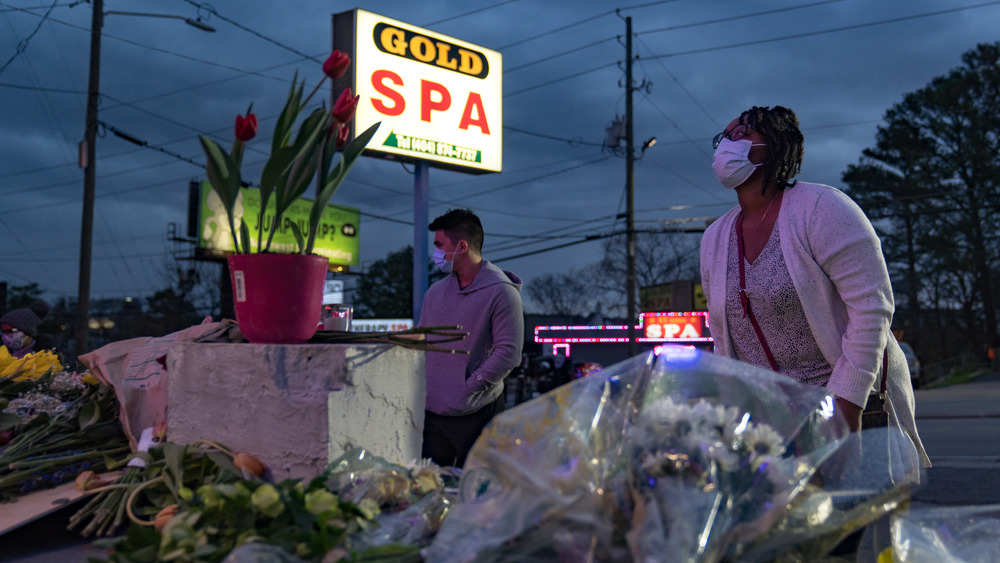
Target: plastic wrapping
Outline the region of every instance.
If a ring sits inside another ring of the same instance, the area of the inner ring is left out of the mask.
[[[801,384],[782,375],[690,348],[664,347],[610,367],[496,416],[470,452],[460,486],[462,502],[451,509],[433,543],[422,552],[428,561],[693,561],[798,559],[827,550],[845,536],[897,507],[910,491],[905,484],[893,481],[884,456],[860,455],[862,442],[869,453],[882,444],[905,437],[893,427],[851,435],[824,388]]]
[[[328,466],[326,474],[326,485],[329,490],[336,491],[341,498],[377,515],[377,525],[353,535],[350,543],[354,549],[364,549],[392,544],[427,546],[438,531],[445,516],[455,501],[455,492],[445,486],[458,484],[458,475],[453,468],[443,468],[431,463],[414,463],[407,467],[395,464],[359,448],[347,452]]]
[[[934,561],[942,563],[993,563],[1000,560],[1000,504],[954,507],[915,508],[892,515],[892,529],[894,560],[899,563]]]

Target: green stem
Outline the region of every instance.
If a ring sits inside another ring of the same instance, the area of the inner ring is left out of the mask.
[[[45,466],[51,463],[55,462],[57,466],[61,465],[65,465],[69,462],[76,462],[92,458],[102,458],[106,455],[112,455],[125,452],[130,450],[129,446],[125,445],[114,449],[92,451],[52,458],[50,457],[39,460],[27,460],[11,463],[9,467],[15,470],[36,467]]]
[[[318,91],[320,87],[325,81],[327,77],[325,74],[322,79],[318,82],[314,88],[306,98],[301,104],[300,107],[304,108],[308,103],[316,92]]]

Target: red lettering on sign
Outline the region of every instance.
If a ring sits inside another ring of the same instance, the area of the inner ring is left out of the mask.
[[[477,92],[470,93],[465,106],[459,126],[460,129],[466,130],[471,126],[478,126],[481,130],[483,134],[489,135],[490,133],[481,96]],[[472,118],[473,111],[475,111],[477,118]]]
[[[371,82],[373,87],[377,92],[391,101],[392,105],[386,104],[383,100],[376,98],[370,98],[372,104],[375,110],[384,115],[389,116],[398,116],[402,114],[405,109],[405,99],[401,94],[385,84],[387,80],[393,84],[399,86],[403,86],[403,79],[397,74],[388,70],[378,70],[372,73]]]
[[[444,85],[438,83],[425,80],[421,80],[421,121],[431,122],[431,111],[446,111],[451,105],[451,94]],[[436,92],[440,97],[435,101],[432,94]]]

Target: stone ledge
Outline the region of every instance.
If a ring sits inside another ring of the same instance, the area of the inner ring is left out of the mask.
[[[269,345],[179,342],[173,345],[166,356],[170,377],[167,402],[168,433],[172,442],[187,443],[202,439],[217,441],[236,450],[253,454],[269,467],[275,480],[312,477],[351,447],[361,447],[390,461],[402,464],[420,457],[425,403],[424,352],[386,344],[329,344]]]

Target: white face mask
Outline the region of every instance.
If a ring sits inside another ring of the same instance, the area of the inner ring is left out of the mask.
[[[19,332],[7,333],[3,333],[2,338],[3,343],[7,348],[9,352],[14,352],[26,346],[30,337],[25,333],[18,331]]]
[[[443,249],[435,248],[433,252],[432,259],[441,272],[446,273],[450,273],[453,271],[454,263],[454,259],[446,259],[447,253]],[[453,257],[458,252],[452,252]]]
[[[733,141],[724,138],[720,142],[713,156],[713,169],[717,178],[726,188],[734,189],[744,183],[761,164],[754,164],[748,159],[748,154],[752,146],[767,146],[763,144],[754,144],[748,139]]]

